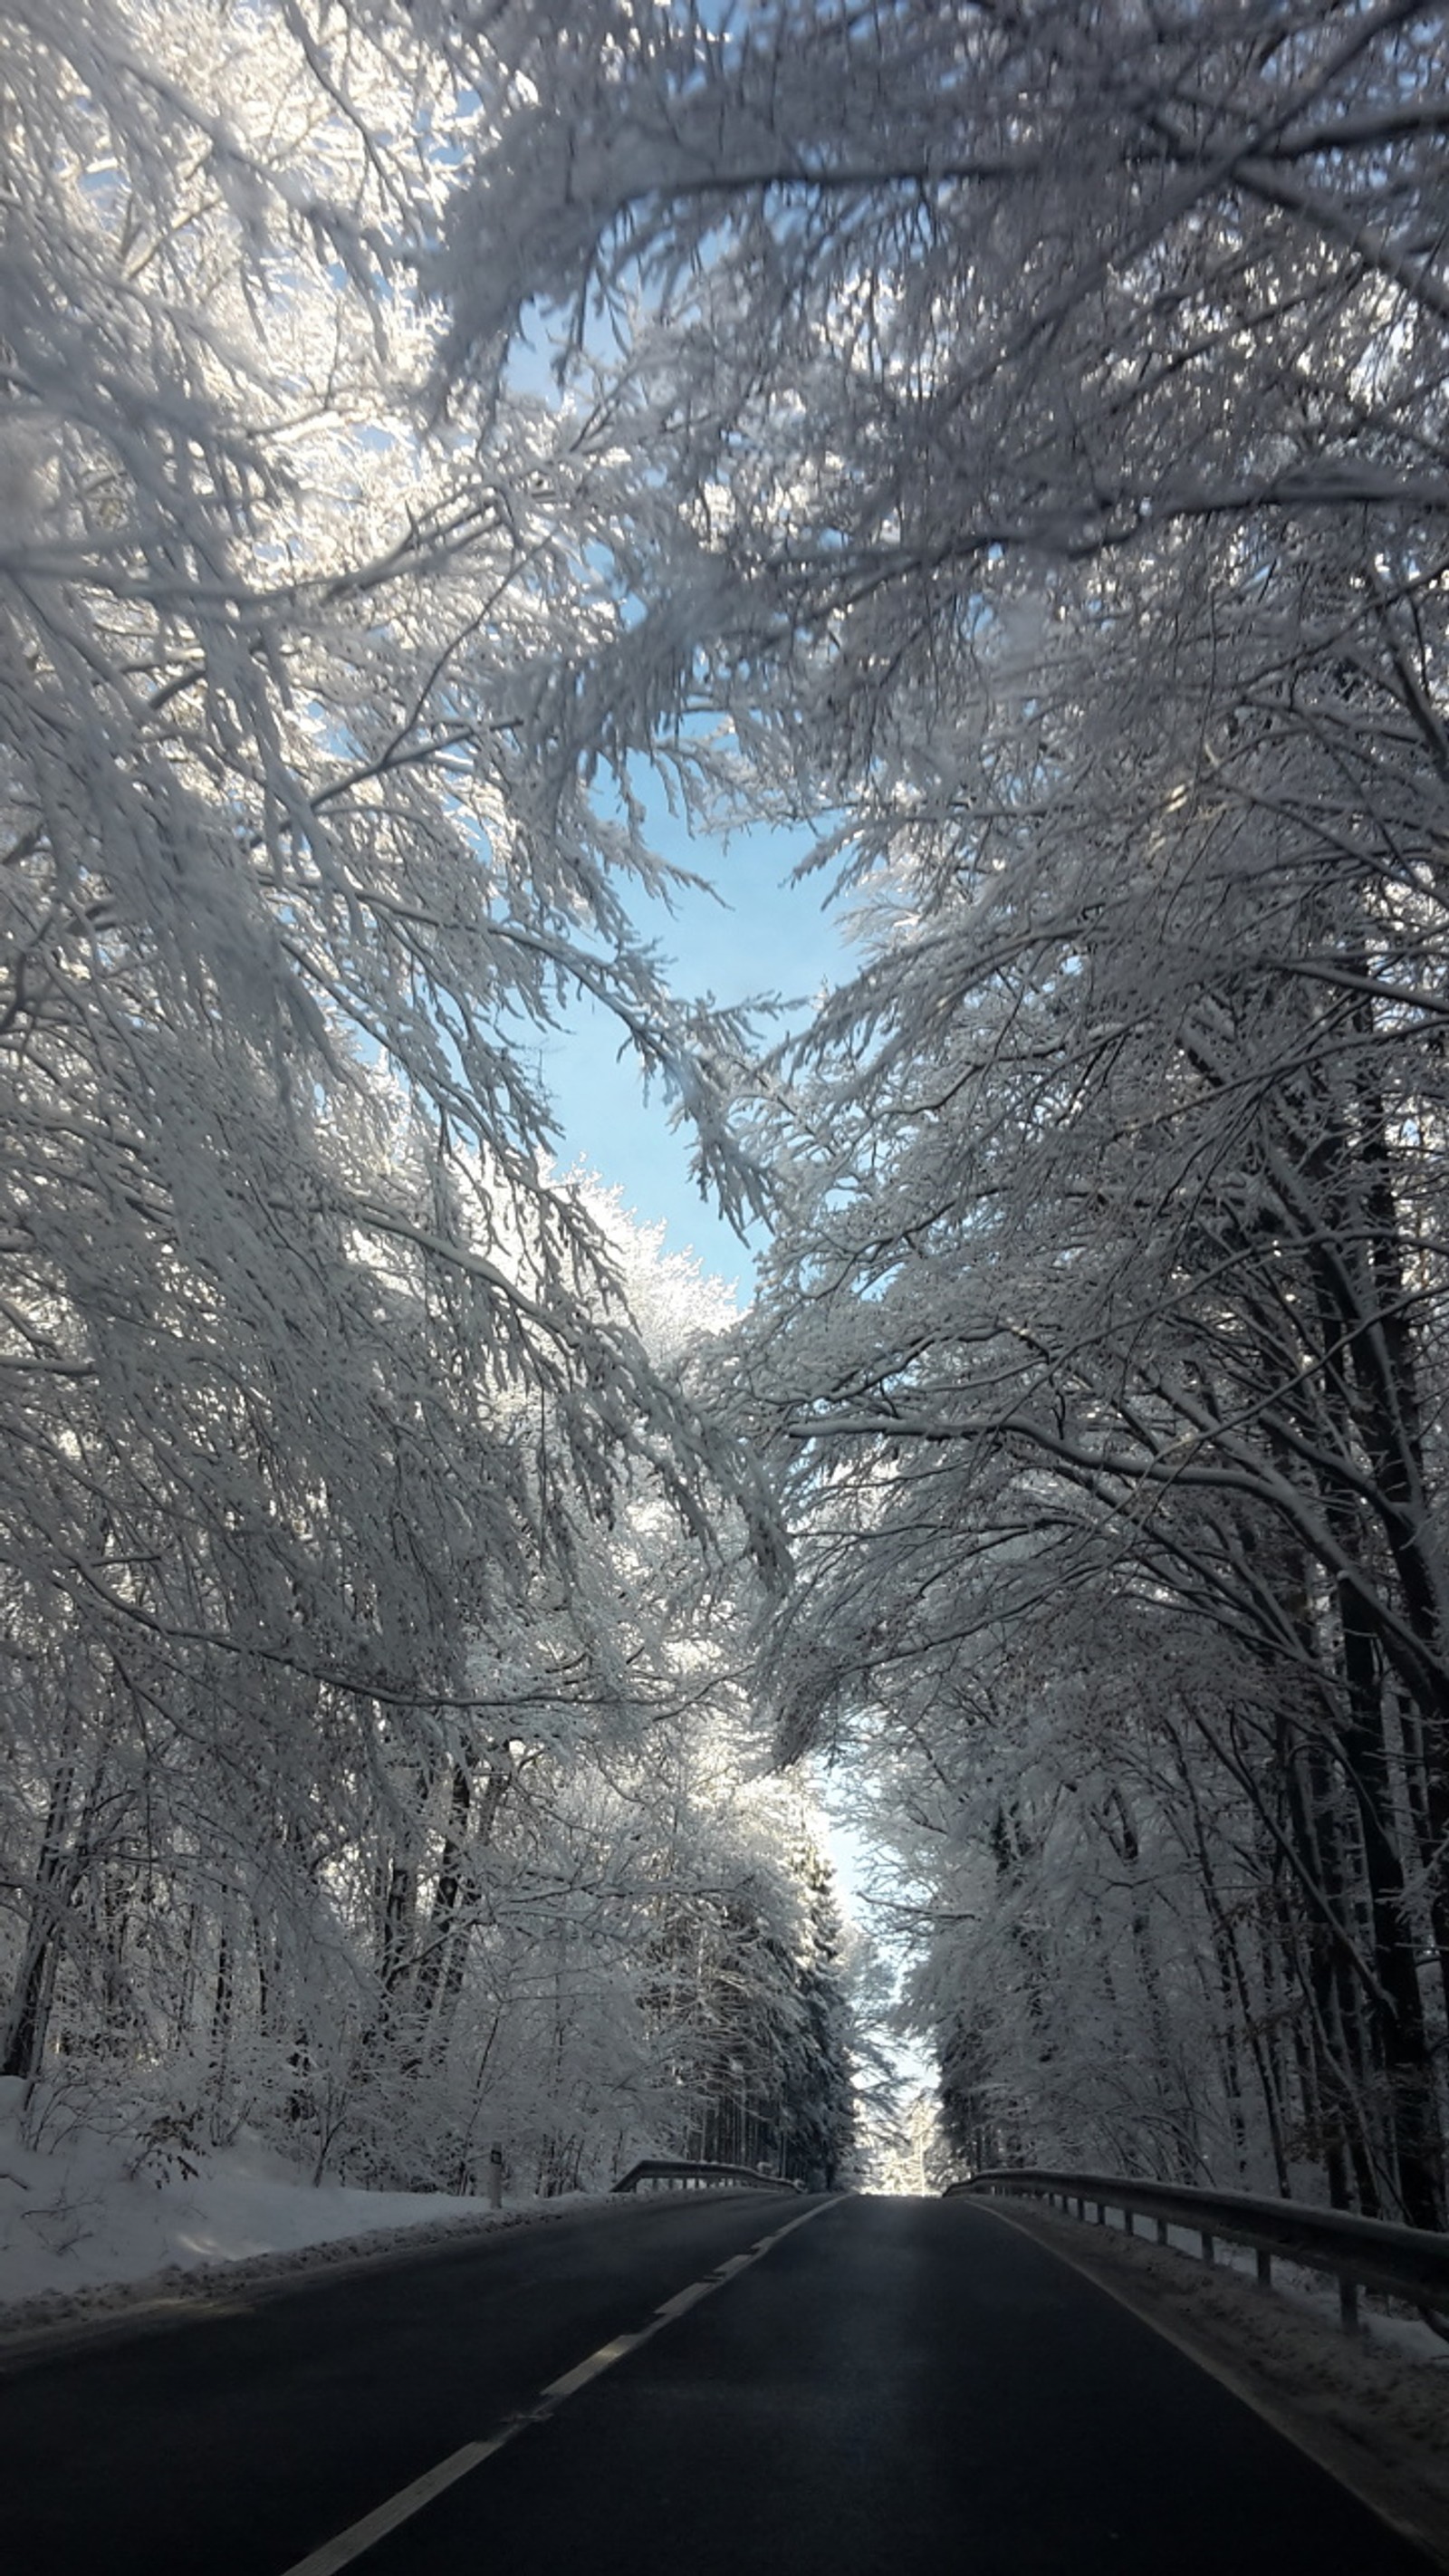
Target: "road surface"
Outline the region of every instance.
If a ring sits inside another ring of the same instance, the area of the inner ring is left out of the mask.
[[[0,2469],[6,2576],[323,2576],[346,2565],[366,2576],[925,2576],[1418,2576],[1429,2563],[1215,2381],[1047,2250],[969,2201],[799,2200],[760,2193],[719,2200],[658,2200],[418,2253],[301,2289],[253,2294],[234,2311],[48,2358],[0,2364]],[[446,2462],[453,2482],[379,2538],[356,2528]]]

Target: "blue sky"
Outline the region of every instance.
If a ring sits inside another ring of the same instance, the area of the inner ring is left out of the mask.
[[[669,980],[681,994],[709,993],[723,1005],[770,993],[805,1005],[787,1014],[789,1025],[801,1026],[813,995],[847,969],[834,911],[824,907],[828,870],[792,887],[790,872],[811,847],[809,834],[761,827],[731,834],[727,844],[692,839],[661,810],[656,826],[660,855],[714,881],[720,901],[687,890],[675,896],[673,910],[660,902],[635,907],[640,929],[674,963]],[[669,1127],[669,1104],[657,1088],[646,1103],[632,1059],[618,1060],[618,1029],[600,1009],[580,1003],[570,1027],[544,1046],[541,1063],[565,1132],[557,1161],[564,1171],[579,1161],[622,1190],[625,1208],[641,1222],[665,1221],[669,1251],[694,1250],[706,1271],[736,1283],[739,1301],[748,1302],[753,1272],[751,1253],[701,1198],[688,1173],[688,1139]]]
[[[709,995],[725,1006],[767,993],[806,1004],[788,1015],[788,1025],[803,1026],[814,995],[847,972],[837,913],[825,906],[830,868],[792,888],[790,874],[813,846],[809,831],[762,827],[732,832],[726,840],[690,837],[641,761],[630,783],[645,807],[658,855],[713,882],[721,900],[680,891],[669,905],[630,899],[641,935],[675,964],[669,981],[682,996]],[[695,1251],[707,1273],[738,1284],[739,1303],[749,1302],[754,1255],[701,1197],[688,1172],[689,1140],[669,1126],[669,1103],[657,1089],[646,1102],[633,1061],[619,1059],[619,1033],[606,1012],[580,999],[569,1025],[540,1049],[541,1070],[563,1126],[556,1167],[564,1173],[580,1162],[622,1191],[625,1209],[641,1222],[665,1221],[669,1252]],[[525,329],[513,349],[508,378],[520,391],[553,404],[559,399],[543,325],[534,337]]]

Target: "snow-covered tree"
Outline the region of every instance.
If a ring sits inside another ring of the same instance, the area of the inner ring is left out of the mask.
[[[792,1750],[872,1711],[882,1781],[929,1820],[936,1926],[920,1989],[967,2132],[1284,2176],[1314,2165],[1336,2198],[1442,2216],[1449,1780],[1443,1239],[1446,130],[1434,13],[1231,0],[1189,10],[869,7],[263,5],[251,13],[77,0],[8,14],[2,455],[22,535],[2,563],[9,984],[0,1017],[9,1177],[4,1636],[15,1721],[12,2065],[33,2063],[54,1997],[123,2033],[126,1944],[173,1955],[229,2033],[248,1918],[304,1926],[248,1953],[246,2005],[328,2153],[374,2074],[404,2100],[430,2048],[568,2056],[573,1965],[631,1903],[603,1819],[672,1765],[629,1729],[682,1703],[702,1629],[633,1579],[683,1541],[734,1568],[770,1517],[710,1386],[781,1463],[802,1570],[769,1670]],[[765,1298],[711,1384],[661,1367],[629,1320],[614,1256],[586,1201],[544,1176],[549,1121],[519,1045],[573,989],[597,994],[697,1128],[701,1177],[770,1199],[778,1237]],[[690,813],[806,816],[861,906],[866,957],[794,1060],[743,1068],[740,1025],[676,1006],[628,925],[629,886],[659,882],[635,791],[646,759]],[[598,1993],[605,2022],[562,2089],[613,2120],[629,2049],[691,1937],[743,2129],[811,2016],[799,1879],[740,1829],[729,1866],[643,1908]],[[496,1910],[547,1886],[544,1975]],[[656,1892],[694,1826],[645,1797]],[[704,1656],[700,1747],[749,1692]],[[544,2092],[528,2114],[542,2172],[578,2165]],[[758,2067],[718,2001],[754,1985]],[[1131,2075],[1113,2095],[1087,2045],[1098,2029]]]
[[[1193,1752],[1172,1811],[1248,1799],[1261,1904],[1288,1891],[1272,1978],[1304,1976],[1302,2100],[1332,2189],[1433,2222],[1442,2209],[1447,1676],[1440,1415],[1445,1393],[1441,1231],[1446,323],[1440,29],[1434,16],[1236,0],[1194,11],[926,10],[908,0],[865,10],[596,10],[561,44],[552,12],[513,10],[494,64],[502,111],[461,183],[441,267],[451,380],[490,379],[522,318],[554,307],[591,370],[610,327],[626,344],[608,396],[649,457],[614,543],[620,582],[647,614],[588,671],[634,726],[717,719],[758,809],[813,813],[864,895],[873,953],[824,1015],[795,1094],[766,1124],[787,1209],[772,1288],[740,1365],[754,1419],[791,1454],[806,1585],[788,1632],[796,1741],[854,1699],[950,1753],[968,1643],[989,1618],[1009,1624],[1028,1683],[1044,1597],[1127,1616],[1145,1693],[1161,1626],[1203,1659],[1185,1700]],[[516,260],[483,268],[472,247],[512,210]],[[1135,2117],[1145,2137],[1163,2061],[1152,2035]],[[445,19],[454,60],[484,58],[460,20]],[[1234,2046],[1248,2047],[1257,2003],[1238,1999]]]
[[[13,1756],[5,1789],[17,1950],[4,2063],[23,2073],[41,2051],[62,1948],[109,1980],[97,1890],[144,1883],[183,1833],[224,1876],[260,1832],[309,1886],[329,1870],[336,1814],[317,1810],[321,1779],[387,1800],[401,1771],[446,1785],[473,1638],[526,1596],[636,1459],[698,1533],[730,1458],[647,1360],[584,1200],[547,1178],[550,1114],[520,1040],[580,989],[618,1009],[622,1036],[656,1072],[686,1060],[689,1023],[628,926],[628,884],[659,881],[628,814],[603,819],[542,774],[526,737],[556,678],[560,595],[583,605],[600,453],[583,414],[517,401],[480,456],[478,422],[430,431],[420,390],[431,344],[409,265],[438,208],[468,115],[444,66],[387,12],[71,0],[0,12],[5,102],[0,431],[7,525],[0,588],[4,904],[0,1060],[5,1188],[0,1605]]]

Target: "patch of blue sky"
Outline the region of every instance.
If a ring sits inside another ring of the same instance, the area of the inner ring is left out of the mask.
[[[748,826],[717,838],[691,837],[655,781],[639,781],[650,837],[661,857],[709,880],[713,890],[673,887],[668,900],[635,895],[635,925],[667,961],[670,986],[683,997],[705,996],[731,1008],[766,996],[779,1002],[777,1015],[760,1023],[766,1045],[807,1024],[821,992],[849,970],[839,919],[828,905],[824,874],[793,883],[794,872],[816,844],[805,827]],[[610,1014],[582,999],[538,1049],[539,1073],[555,1104],[561,1131],[559,1170],[583,1166],[620,1191],[625,1209],[643,1224],[664,1223],[669,1252],[693,1251],[706,1273],[732,1284],[741,1307],[748,1302],[763,1238],[758,1225],[742,1241],[700,1192],[689,1171],[690,1135],[671,1125],[672,1103],[658,1084],[646,1092],[635,1060]]]
[[[680,997],[709,997],[726,1008],[769,997],[783,1005],[778,1017],[760,1021],[766,1045],[805,1025],[821,992],[848,971],[840,921],[827,904],[829,874],[816,873],[797,885],[793,873],[816,849],[818,836],[803,826],[740,826],[715,836],[691,833],[657,775],[639,763],[629,783],[644,811],[646,835],[662,860],[708,880],[713,891],[678,885],[656,898],[632,887],[629,903],[639,937],[667,961],[667,981]],[[553,1100],[561,1130],[557,1170],[584,1169],[620,1192],[625,1211],[642,1224],[664,1223],[669,1253],[693,1252],[706,1273],[733,1285],[739,1304],[748,1303],[764,1236],[756,1225],[741,1240],[690,1175],[691,1135],[671,1122],[674,1104],[659,1083],[645,1087],[633,1050],[608,1009],[578,995],[557,1031],[541,1034],[532,1049],[540,1083]],[[515,340],[507,369],[512,390],[551,402],[559,399],[556,366],[560,343],[546,316],[535,313]],[[608,582],[617,570],[607,545],[595,539],[583,550],[590,570]],[[627,625],[647,614],[647,601],[616,585],[616,604]]]

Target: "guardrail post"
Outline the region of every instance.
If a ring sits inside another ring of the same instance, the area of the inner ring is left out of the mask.
[[[1078,2194],[1076,2202],[1076,2211],[1079,2221],[1085,2222],[1085,2214],[1086,2202],[1084,2196]]]
[[[1096,2203],[1096,2225],[1105,2227],[1107,2212],[1107,2204],[1099,2199]]]
[[[1201,2249],[1201,2259],[1206,2266],[1213,2267],[1215,2260],[1215,2242],[1212,2233],[1205,2229],[1200,2231]]]
[[[1359,2330],[1358,2284],[1351,2279],[1339,2277],[1339,2306],[1341,2326],[1344,2332],[1354,2336]]]
[[[1269,2249],[1259,2247],[1256,2251],[1256,2278],[1258,2286],[1269,2290],[1272,2285],[1272,2255]]]
[[[1167,2246],[1169,2242],[1169,2232],[1168,2221],[1163,2217],[1159,2215],[1156,2220],[1156,2241],[1161,2246]]]

